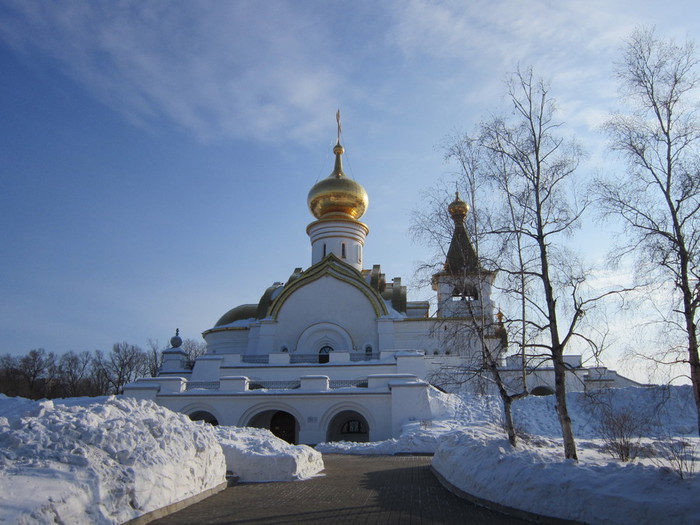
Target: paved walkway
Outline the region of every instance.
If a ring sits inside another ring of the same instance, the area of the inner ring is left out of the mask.
[[[358,456],[324,455],[325,475],[299,482],[251,484],[239,484],[190,507],[152,523],[162,525],[185,524],[334,524],[512,524],[525,522],[474,505],[454,495],[442,487],[429,468],[431,458],[408,456]]]

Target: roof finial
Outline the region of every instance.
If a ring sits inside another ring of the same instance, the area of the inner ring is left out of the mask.
[[[340,110],[338,109],[336,114],[337,128],[337,144],[340,144],[341,129],[340,114]]]
[[[340,178],[345,177],[342,167],[341,155],[344,153],[344,149],[340,142],[341,129],[340,114],[340,110],[338,109],[336,114],[337,128],[337,141],[335,147],[334,145],[333,151],[336,156],[334,170],[331,175],[331,177]]]
[[[177,327],[175,336],[170,339],[171,346],[174,348],[179,348],[182,344],[183,342],[179,335],[179,327],[178,329]]]
[[[448,211],[452,218],[457,222],[461,224],[464,220],[469,210],[469,206],[465,202],[461,200],[460,195],[458,190],[456,188],[455,195],[455,199],[448,207]]]

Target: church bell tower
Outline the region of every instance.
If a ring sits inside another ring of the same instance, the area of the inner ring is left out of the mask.
[[[491,300],[491,289],[495,276],[495,272],[484,269],[479,261],[466,229],[465,220],[469,210],[469,205],[460,199],[459,192],[456,192],[455,200],[449,204],[448,211],[454,223],[453,234],[444,265],[443,270],[433,276],[433,288],[437,293],[438,306],[437,316],[442,318],[479,317],[490,323],[493,318],[493,304]]]

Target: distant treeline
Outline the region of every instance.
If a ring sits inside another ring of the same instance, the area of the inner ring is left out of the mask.
[[[114,344],[111,351],[107,353],[100,351],[69,352],[58,355],[53,352],[46,352],[43,348],[30,350],[26,355],[13,355],[7,354],[0,356],[0,393],[13,397],[18,396],[34,399],[108,395],[122,393],[125,385],[140,377],[153,377],[157,375],[162,361],[162,350],[157,343],[149,340],[149,350],[124,342]],[[205,352],[206,344],[188,339],[183,342],[182,348],[192,360]]]

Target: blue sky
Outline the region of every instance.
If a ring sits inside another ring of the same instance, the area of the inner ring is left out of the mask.
[[[272,281],[285,281],[295,267],[310,265],[310,250],[305,228],[312,218],[305,205],[308,189],[331,171],[336,108],[342,108],[346,169],[370,194],[370,207],[363,220],[371,227],[364,254],[368,265],[380,263],[388,277],[412,278],[417,262],[431,255],[409,240],[410,213],[420,205],[420,192],[450,172],[438,147],[449,132],[471,129],[484,117],[504,106],[502,79],[520,63],[549,78],[563,120],[589,153],[579,172],[584,178],[613,164],[597,128],[618,102],[612,66],[626,37],[636,25],[656,25],[659,36],[680,38],[700,36],[700,12],[689,2],[611,1],[518,1],[430,2],[424,1],[252,2],[184,1],[44,2],[7,0],[0,7],[0,181],[0,353],[23,353],[38,346],[54,351],[107,349],[122,339],[143,346],[149,337],[165,342],[177,326],[184,337],[196,338],[233,305],[256,301]],[[585,234],[580,244],[594,261],[605,253],[601,242],[587,244]]]

